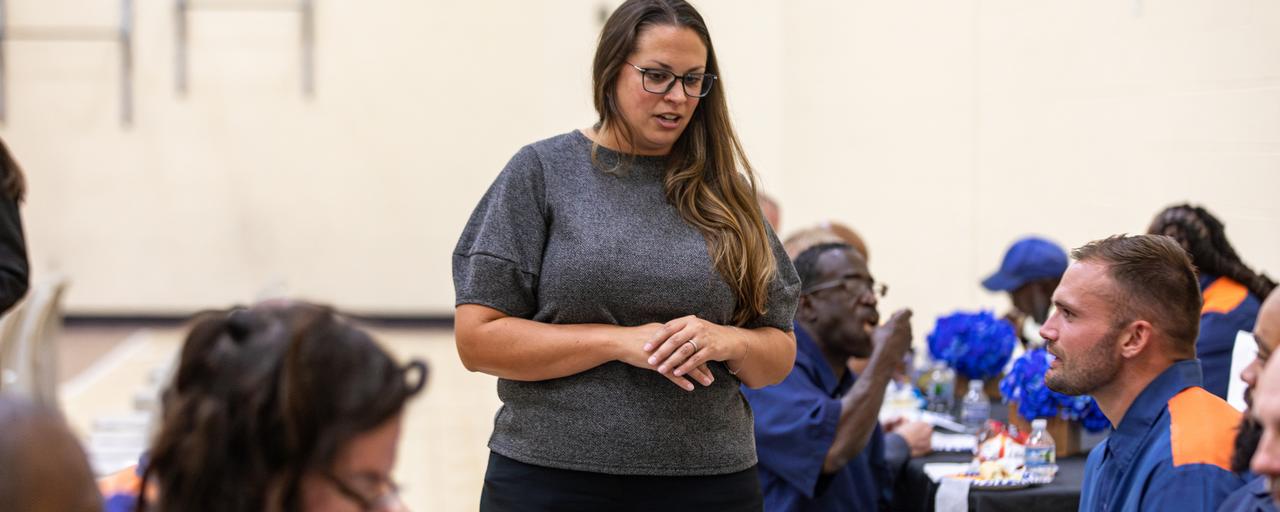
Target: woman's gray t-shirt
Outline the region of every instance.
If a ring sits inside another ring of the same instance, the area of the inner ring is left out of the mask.
[[[622,174],[604,173],[591,164],[591,141],[577,130],[523,147],[505,167],[475,209],[452,256],[456,303],[485,305],[509,315],[554,324],[603,323],[628,326],[667,321],[691,314],[718,324],[730,325],[735,303],[733,292],[712,265],[704,237],[665,200],[662,158],[637,156]],[[532,382],[498,379],[498,393],[502,403],[488,447],[497,453],[522,462],[556,468],[616,474],[655,475],[709,475],[741,471],[756,464],[752,411],[739,390],[739,381],[720,363],[709,364],[716,378],[712,386],[685,392],[656,372],[614,361],[568,377]],[[768,236],[779,267],[768,294],[767,313],[745,327],[771,326],[790,332],[800,280],[772,230]],[[606,166],[617,161],[620,155],[602,147],[597,155]]]

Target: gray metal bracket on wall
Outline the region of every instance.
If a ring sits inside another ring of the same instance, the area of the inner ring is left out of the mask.
[[[7,55],[10,43],[24,41],[63,42],[113,42],[119,44],[120,66],[120,121],[122,126],[131,126],[133,119],[133,0],[120,0],[120,15],[118,27],[96,26],[9,26],[7,15],[8,1],[0,0],[0,123],[7,122],[8,110],[8,82]]]
[[[175,89],[181,97],[188,93],[188,32],[189,15],[194,11],[202,10],[235,11],[297,11],[300,20],[302,91],[304,96],[309,98],[314,95],[314,69],[315,35],[314,0],[208,0],[204,1],[182,0],[174,0],[175,32]]]

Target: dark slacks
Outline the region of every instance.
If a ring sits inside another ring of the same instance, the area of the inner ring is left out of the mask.
[[[603,511],[634,511],[761,512],[763,505],[756,467],[730,474],[702,476],[651,476],[617,475],[558,469],[526,464],[491,452],[480,503],[480,512]]]

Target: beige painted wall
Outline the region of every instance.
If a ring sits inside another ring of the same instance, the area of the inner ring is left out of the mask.
[[[523,144],[591,123],[589,69],[601,6],[618,3],[583,0],[448,2],[394,0],[318,1],[317,96],[300,96],[297,20],[285,13],[204,12],[192,16],[190,94],[180,99],[173,90],[171,2],[139,0],[137,20],[137,113],[132,129],[117,126],[116,51],[109,45],[29,43],[8,44],[10,115],[2,134],[30,173],[32,192],[24,212],[36,270],[67,272],[74,280],[69,307],[85,313],[178,312],[250,299],[264,289],[283,289],[364,312],[448,314],[453,304],[449,254],[471,208],[506,160]],[[1041,232],[1071,247],[1116,232],[1138,232],[1167,203],[1189,200],[1207,204],[1226,221],[1230,237],[1250,265],[1280,274],[1280,88],[1280,4],[1266,1],[931,1],[705,0],[698,3],[712,26],[735,119],[766,188],[783,203],[783,233],[831,216],[862,230],[872,247],[872,270],[892,286],[888,307],[914,306],[921,334],[934,316],[958,307],[1002,306],[1004,298],[981,291],[976,282],[997,265],[1005,245],[1022,233]],[[115,2],[80,0],[11,1],[11,24],[111,23]]]

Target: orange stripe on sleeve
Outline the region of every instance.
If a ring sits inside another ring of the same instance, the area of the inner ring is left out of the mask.
[[[1227,278],[1218,278],[1203,291],[1203,304],[1201,314],[1212,313],[1226,313],[1233,310],[1247,298],[1248,291],[1242,284]]]
[[[1209,464],[1230,471],[1230,462],[1241,413],[1221,399],[1199,387],[1191,387],[1174,396],[1168,403],[1170,418],[1170,437],[1174,467],[1190,464]]]
[[[130,466],[122,470],[99,479],[97,483],[100,491],[104,497],[108,497],[114,494],[127,494],[136,495],[141,487],[141,479],[136,475],[137,466]]]

